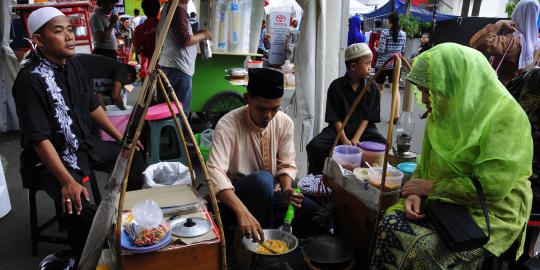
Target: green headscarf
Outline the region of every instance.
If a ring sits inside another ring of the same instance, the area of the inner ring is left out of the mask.
[[[522,232],[530,213],[532,194],[528,178],[531,174],[533,146],[529,121],[524,111],[499,81],[495,72],[482,54],[471,48],[451,43],[444,43],[427,51],[416,58],[408,80],[430,90],[432,113],[427,119],[422,151],[416,174],[417,178],[433,180],[433,187],[427,199],[451,202],[468,207],[475,221],[486,230],[486,225],[480,208],[475,190],[470,178],[474,176],[480,180],[485,193],[493,230],[492,236],[485,248],[497,256],[506,250]],[[402,210],[399,205],[392,210]]]

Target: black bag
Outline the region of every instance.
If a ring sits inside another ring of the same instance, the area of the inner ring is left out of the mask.
[[[480,183],[477,178],[472,178],[488,228],[488,235],[486,236],[482,229],[475,223],[466,207],[457,204],[438,202],[431,202],[427,203],[425,211],[427,217],[430,222],[451,251],[456,252],[464,251],[482,247],[488,242],[491,234],[491,230],[490,221],[487,208],[485,204],[485,197]]]

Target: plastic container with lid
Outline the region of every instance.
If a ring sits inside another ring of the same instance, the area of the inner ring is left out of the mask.
[[[333,157],[336,161],[340,165],[345,168],[352,171],[356,168],[361,167],[362,157],[362,150],[358,147],[350,145],[339,145],[334,148]]]
[[[359,144],[359,146],[362,150],[362,158],[364,162],[368,162],[371,166],[379,166],[383,164],[384,162],[384,157],[386,146],[386,145],[381,143],[370,141],[364,141]],[[362,164],[363,166],[366,164]]]
[[[120,133],[123,134],[128,124],[133,108],[129,105],[125,105],[126,110],[120,110],[117,106],[113,105],[106,105],[107,110],[105,112],[113,124]],[[105,132],[106,131],[101,130],[101,136],[102,140],[107,141],[115,141],[115,139]]]
[[[248,60],[250,61],[247,61],[247,67],[248,69],[253,68],[263,68],[263,61],[252,60]]]
[[[388,167],[386,173],[385,188],[387,191],[400,190],[404,174],[396,168],[392,167]],[[380,167],[373,167],[373,170],[368,170],[368,182],[375,187],[380,188],[383,168],[379,166]]]

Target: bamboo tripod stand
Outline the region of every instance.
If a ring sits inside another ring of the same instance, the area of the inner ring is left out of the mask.
[[[195,143],[195,138],[181,105],[164,73],[155,68],[176,9],[180,0],[173,0],[164,9],[167,13],[163,24],[159,30],[155,49],[148,67],[148,75],[144,80],[142,89],[129,120],[122,142],[123,149],[118,157],[104,194],[109,201],[100,205],[97,212],[93,223],[79,265],[79,269],[95,269],[101,252],[101,246],[108,234],[109,244],[113,252],[113,259],[121,263],[121,251],[120,244],[122,225],[122,215],[129,174],[136,149],[136,145],[139,140],[148,108],[158,86],[165,99],[171,115],[175,115],[173,104],[177,109],[191,141]],[[194,143],[195,151],[202,168],[216,222],[219,230],[221,251],[221,269],[227,269],[226,246],[222,223],[219,209],[211,181],[198,145]],[[195,176],[191,160],[188,154],[186,141],[179,119],[173,116],[188,164],[193,185]],[[116,219],[112,218],[116,213]]]
[[[385,150],[383,166],[380,192],[379,197],[379,203],[376,215],[373,231],[374,232],[370,241],[369,253],[372,254],[377,233],[378,224],[384,210],[381,203],[385,192],[386,172],[387,174],[389,151],[392,146],[393,137],[394,119],[396,113],[397,105],[396,97],[399,90],[399,83],[402,64],[409,70],[411,70],[411,64],[400,54],[395,54],[387,60],[382,66],[385,66],[392,61],[394,61],[391,104],[390,117],[386,140],[387,140]],[[374,81],[381,73],[383,69],[379,69],[373,77],[367,83],[354,101],[346,116],[340,129],[335,138],[329,154],[329,158],[332,158],[333,152],[339,141],[340,134],[342,133],[350,118],[360,103],[365,94],[370,88]]]

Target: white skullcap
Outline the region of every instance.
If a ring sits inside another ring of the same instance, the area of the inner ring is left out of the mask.
[[[28,18],[27,23],[30,35],[31,36],[39,29],[48,22],[55,17],[60,16],[64,16],[66,15],[59,10],[53,7],[44,7],[36,10],[31,13]]]
[[[372,53],[368,45],[364,43],[354,43],[356,44],[352,44],[346,48],[345,53],[345,61],[349,61],[355,59],[357,59],[364,56],[372,54]]]

